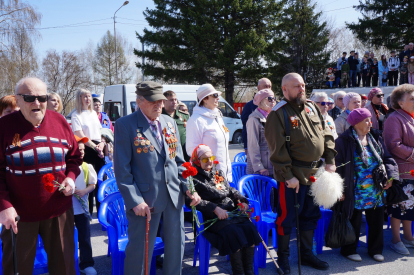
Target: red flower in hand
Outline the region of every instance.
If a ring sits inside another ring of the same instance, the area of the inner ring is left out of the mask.
[[[254,211],[254,207],[251,207],[250,209],[253,214]]]
[[[238,203],[237,205],[240,210],[243,210],[244,207],[242,203]]]
[[[47,192],[53,193],[54,189],[54,187],[52,183],[46,183],[45,182],[44,187]]]
[[[188,170],[184,170],[186,171],[183,171],[182,175],[185,180],[186,178],[187,180],[188,176],[190,176],[190,174]]]
[[[182,166],[188,169],[190,166],[191,168],[191,163],[190,162],[186,162],[182,164]]]
[[[316,180],[317,179],[313,176],[311,176],[310,179],[311,182],[315,182]]]
[[[219,161],[215,160],[213,163],[213,164],[218,165],[219,163]]]
[[[248,212],[249,218],[251,217],[251,212]]]
[[[55,179],[53,175],[54,174],[49,173],[47,174],[45,174],[42,178],[42,180],[44,184],[48,184],[48,183],[52,184],[52,183]]]
[[[260,217],[258,216],[254,217],[256,218],[256,222],[258,222],[260,219]]]
[[[198,174],[196,173],[198,173],[196,168],[194,167],[190,167],[188,168],[189,174],[189,175],[194,176]]]
[[[410,173],[413,177],[414,175],[414,170],[411,170]]]

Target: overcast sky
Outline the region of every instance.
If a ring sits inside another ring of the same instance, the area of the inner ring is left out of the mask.
[[[112,0],[74,0],[67,1],[57,0],[33,0],[29,3],[36,7],[43,17],[41,22],[40,31],[42,38],[37,44],[37,50],[39,57],[43,57],[44,53],[49,49],[55,49],[59,51],[66,50],[76,51],[86,47],[89,41],[96,45],[108,29],[113,33],[113,20],[114,12],[122,5],[124,1]],[[116,27],[118,32],[125,36],[132,45],[141,47],[136,37],[135,32],[142,33],[142,31],[147,25],[142,12],[147,8],[154,8],[154,3],[150,0],[131,0],[128,5],[121,8],[117,13],[117,22]],[[317,2],[320,9],[326,12],[326,16],[334,20],[336,27],[344,26],[346,22],[356,22],[360,13],[351,7],[358,4],[359,0],[349,0],[345,1],[341,0],[318,0]]]

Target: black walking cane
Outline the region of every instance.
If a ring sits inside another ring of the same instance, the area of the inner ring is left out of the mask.
[[[17,268],[17,261],[16,244],[16,234],[14,232],[12,227],[9,229],[11,230],[12,242],[12,247],[13,259],[13,263],[14,275],[19,275]],[[17,222],[21,219],[20,218],[18,215],[15,219],[16,223]]]
[[[300,206],[298,203],[297,194],[295,189],[294,191],[295,199],[295,203],[294,208],[295,206],[296,222],[297,240],[298,265],[298,269],[299,275],[301,275],[301,263],[300,246],[300,238],[299,221],[299,216],[298,211]]]

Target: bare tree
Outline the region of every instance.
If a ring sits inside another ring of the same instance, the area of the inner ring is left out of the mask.
[[[79,53],[75,52],[64,51],[60,54],[54,50],[49,50],[42,62],[42,75],[48,86],[48,90],[58,93],[62,98],[63,108],[63,115],[71,111],[66,107],[71,103],[75,96],[75,91],[79,88],[91,89],[91,77],[85,64],[83,55]]]

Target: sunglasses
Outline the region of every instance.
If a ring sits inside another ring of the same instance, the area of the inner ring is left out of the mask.
[[[314,102],[320,104],[322,105],[320,106],[326,106],[324,105],[330,106],[335,103],[329,102]]]
[[[275,97],[268,97],[267,100],[268,98],[268,102],[272,102],[276,101]]]
[[[384,97],[384,94],[377,94],[376,96],[377,98],[381,98]]]
[[[217,93],[213,94],[212,93],[213,98],[218,98],[219,96],[219,94]]]
[[[215,156],[212,156],[208,158],[204,158],[200,160],[204,163],[207,163],[209,160],[214,161],[215,160]]]
[[[41,103],[43,103],[47,101],[48,100],[48,96],[46,95],[39,96],[27,95],[22,94],[18,94],[16,95],[22,96],[25,102],[27,102],[31,103],[35,101],[36,99]]]

